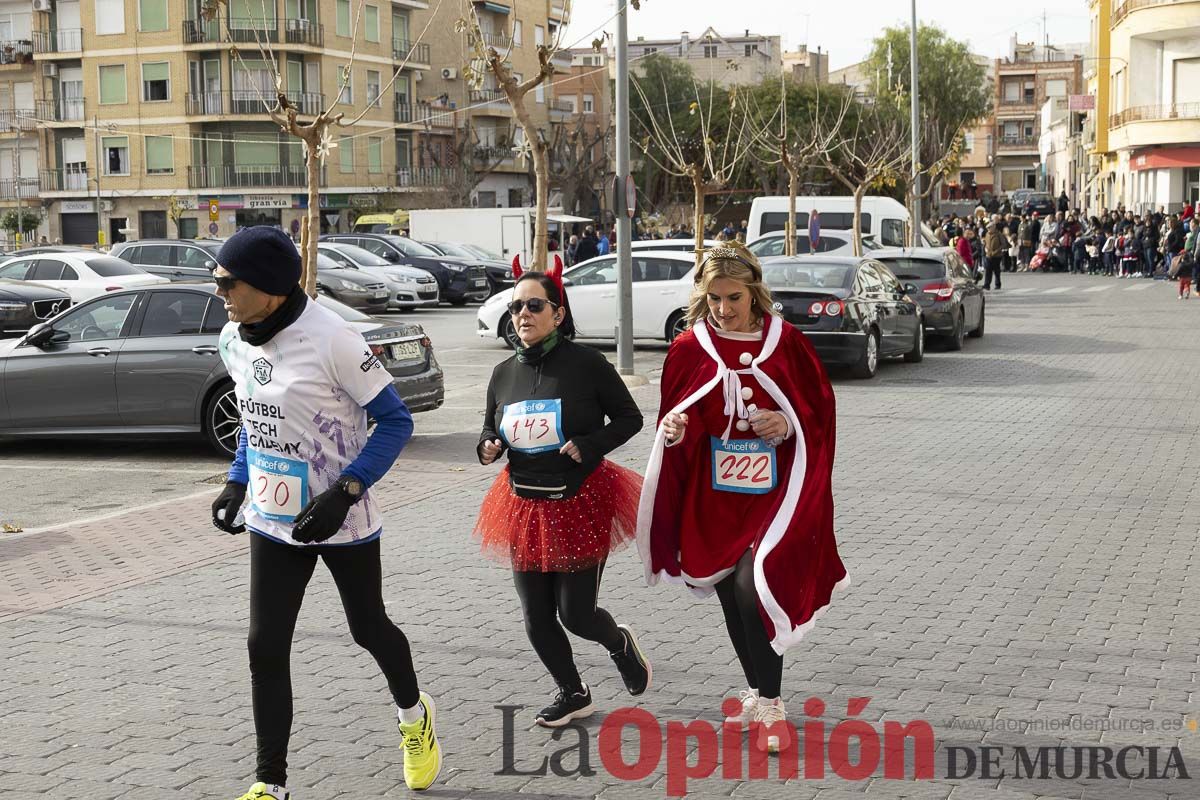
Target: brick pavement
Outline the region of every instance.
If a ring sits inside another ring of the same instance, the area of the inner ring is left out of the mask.
[[[1192,774],[1200,769],[1200,731],[983,730],[1020,719],[1184,720],[1198,686],[1197,499],[1191,491],[1197,426],[1189,408],[1199,382],[1195,336],[1200,304],[1176,303],[1169,285],[1128,292],[1125,282],[1020,275],[989,300],[988,336],[960,353],[931,352],[923,365],[886,364],[871,384],[838,377],[839,435],[835,485],[839,545],[854,583],[787,659],[784,689],[792,720],[802,723],[804,698],[823,697],[827,730],[845,718],[848,697],[872,698],[860,717],[872,723],[928,719],[939,743],[934,781],[812,779],[758,782],[711,779],[691,782],[691,797],[900,798],[1197,798],[1192,780],[1027,780],[1012,776],[1011,748],[1018,745],[1178,745]],[[243,791],[253,769],[246,658],[245,540],[216,533],[206,522],[206,497],[143,515],[48,531],[0,544],[0,638],[5,680],[0,686],[0,796],[4,798],[231,798]],[[434,798],[548,797],[661,798],[667,793],[663,768],[633,784],[606,775],[595,750],[601,716],[588,720],[594,777],[502,775],[501,704],[529,706],[516,725],[515,764],[523,771],[576,740],[572,731],[557,742],[527,722],[553,688],[527,645],[509,575],[479,557],[468,535],[478,501],[493,473],[468,462],[472,435],[447,435],[444,462],[404,462],[385,482],[384,588],[390,611],[412,639],[422,683],[439,699],[447,765]],[[386,688],[372,660],[349,640],[331,579],[318,569],[301,616],[292,658],[297,707],[290,782],[299,800],[406,795]],[[718,700],[742,683],[714,601],[701,601],[674,587],[644,588],[636,558],[626,551],[606,570],[602,601],[619,620],[633,621],[655,664],[655,686],[640,705],[664,720],[718,720]],[[1008,746],[1005,778],[946,779],[947,747]],[[579,642],[578,659],[602,709],[627,703],[610,660],[598,648]],[[640,468],[650,440],[647,430],[617,456]],[[643,409],[653,409],[655,388],[636,392]]]

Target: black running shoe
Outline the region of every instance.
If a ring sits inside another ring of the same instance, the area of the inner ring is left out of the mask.
[[[543,709],[537,714],[536,721],[541,726],[554,728],[563,726],[574,720],[590,716],[593,711],[593,707],[590,689],[584,684],[582,691],[565,689],[561,688],[551,705]]]
[[[652,676],[651,664],[640,649],[634,634],[628,626],[618,625],[626,640],[624,650],[610,654],[616,665],[627,689],[632,696],[639,696],[649,688]]]

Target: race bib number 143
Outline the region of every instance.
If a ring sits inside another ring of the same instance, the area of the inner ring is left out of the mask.
[[[770,492],[777,485],[775,450],[767,445],[762,439],[732,439],[725,443],[718,437],[711,437],[712,473],[712,487],[716,490],[740,493],[763,494]]]
[[[560,399],[522,401],[505,406],[501,424],[501,433],[508,446],[513,450],[531,454],[560,449],[565,442],[562,431],[562,408]]]

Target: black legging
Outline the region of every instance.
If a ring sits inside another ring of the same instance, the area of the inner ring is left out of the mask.
[[[318,555],[324,560],[337,586],[354,641],[372,654],[385,676],[397,706],[409,709],[420,701],[408,640],[388,617],[383,604],[379,539],[358,545],[303,547],[285,544],[258,534],[251,534],[251,604],[248,643],[254,720],[257,739],[257,780],[270,784],[286,785],[288,744],[293,716],[293,699],[290,675],[290,649],[295,626],[307,584],[314,571]]]
[[[754,551],[748,549],[739,560],[733,572],[716,584],[715,588],[721,603],[730,637],[750,688],[758,689],[761,698],[780,698],[783,658],[771,646],[759,609],[753,574]]]
[[[582,681],[573,659],[571,646],[563,627],[579,637],[603,644],[611,653],[621,650],[625,644],[624,636],[608,612],[597,606],[597,596],[604,565],[601,563],[589,569],[577,572],[547,572],[513,571],[514,583],[522,606],[527,634],[535,650],[557,684],[564,690],[577,691],[582,690]]]

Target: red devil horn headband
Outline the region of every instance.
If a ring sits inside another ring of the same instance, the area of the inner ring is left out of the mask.
[[[561,297],[566,298],[565,287],[562,280],[563,263],[559,255],[555,254],[553,257],[553,265],[547,269],[546,274],[555,284],[559,289]],[[525,272],[520,263],[520,253],[514,256],[512,263],[512,269],[514,281],[519,280]]]

